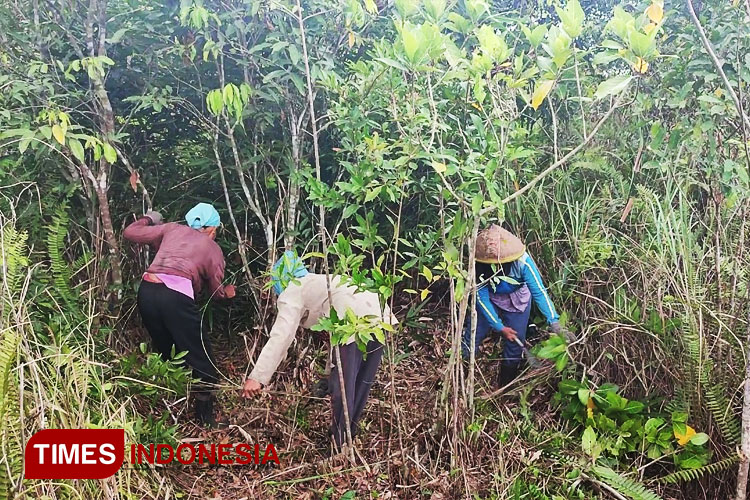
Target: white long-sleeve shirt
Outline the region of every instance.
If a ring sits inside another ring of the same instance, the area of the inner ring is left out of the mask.
[[[329,315],[330,309],[325,275],[310,273],[300,278],[295,278],[279,296],[277,303],[278,313],[267,342],[263,348],[249,377],[266,386],[285,356],[289,347],[295,338],[298,327],[310,328],[322,318]],[[399,324],[387,305],[381,315],[379,298],[376,293],[365,291],[358,292],[356,288],[342,283],[339,275],[331,278],[331,296],[334,307],[339,317],[343,317],[347,309],[351,309],[358,317],[374,316],[391,325]],[[353,337],[347,343],[354,342]]]

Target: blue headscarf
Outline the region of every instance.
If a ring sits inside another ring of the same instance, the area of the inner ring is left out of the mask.
[[[273,266],[271,272],[271,280],[275,294],[280,295],[282,292],[294,278],[301,278],[309,273],[303,261],[299,258],[295,252],[287,250],[283,255]]]
[[[221,222],[219,214],[215,208],[210,204],[201,202],[188,211],[185,217],[188,225],[189,226],[194,229],[200,229],[203,227],[214,227],[219,226]]]

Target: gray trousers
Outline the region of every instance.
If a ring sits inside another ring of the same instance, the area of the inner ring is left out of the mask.
[[[361,417],[383,353],[383,345],[373,340],[368,343],[366,359],[355,343],[340,346],[341,365],[345,387],[348,411],[350,419],[352,436],[353,438],[356,432],[357,424]],[[331,394],[332,414],[331,434],[338,448],[346,439],[345,416],[337,366],[335,366],[335,354],[333,358],[334,364],[329,377],[329,389]]]

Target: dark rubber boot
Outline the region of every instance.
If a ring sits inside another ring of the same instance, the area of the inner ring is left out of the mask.
[[[216,397],[212,395],[209,396],[202,394],[195,396],[195,408],[196,418],[199,424],[207,428],[216,428],[225,427],[229,424],[225,421],[217,421],[215,417],[214,406]]]
[[[502,364],[498,380],[499,387],[504,387],[511,383],[516,377],[518,373],[519,369],[519,364],[518,363],[514,364]]]
[[[328,378],[322,378],[316,382],[313,386],[312,391],[312,395],[317,398],[323,398],[330,394],[328,383]]]

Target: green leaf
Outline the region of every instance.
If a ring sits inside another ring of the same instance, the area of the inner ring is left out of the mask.
[[[578,389],[585,387],[583,384],[575,380],[566,379],[559,382],[558,385],[558,389],[562,394],[572,395],[577,394]]]
[[[596,53],[594,57],[592,62],[596,67],[596,65],[607,64],[620,58],[621,57],[617,52],[609,51],[604,51]]]
[[[477,30],[476,34],[483,51],[491,56],[495,62],[499,63],[505,61],[508,56],[508,47],[503,37],[499,36],[491,26],[487,25],[483,25]]]
[[[376,198],[380,193],[382,189],[382,185],[368,190],[366,195],[365,198],[365,202],[367,202],[371,201]]]
[[[122,28],[118,30],[110,37],[109,37],[107,41],[111,44],[116,44],[120,42],[125,34],[128,30],[128,28]]]
[[[76,139],[71,138],[68,142],[68,146],[71,152],[76,159],[78,159],[81,163],[85,163],[85,158],[84,149],[80,142]]]
[[[27,136],[20,140],[18,144],[19,150],[19,151],[22,155],[28,148],[30,144],[33,137],[34,136]]]
[[[628,40],[628,34],[635,29],[635,20],[632,15],[627,12],[621,7],[617,6],[614,10],[614,16],[608,23],[606,29],[614,33],[623,40]]]
[[[365,7],[367,11],[371,14],[376,14],[378,13],[378,9],[377,5],[374,0],[365,0]]]
[[[103,143],[103,150],[104,156],[107,162],[111,164],[116,162],[117,158],[117,153],[114,147],[107,143]]]
[[[474,215],[478,215],[481,211],[482,206],[484,199],[480,192],[473,197],[472,202],[472,212]]]
[[[582,388],[578,390],[577,394],[578,398],[581,403],[581,404],[585,405],[587,404],[590,397],[590,390],[588,389]]]
[[[297,45],[291,45],[287,48],[288,54],[289,52],[290,59],[293,65],[296,65],[299,61],[301,56],[300,55],[299,51],[296,46]]]
[[[446,0],[424,0],[424,10],[433,21],[437,22],[442,16],[445,10],[446,6]]]
[[[547,32],[547,26],[543,24],[537,26],[532,30],[523,24],[522,30],[527,39],[532,46],[532,47],[537,48],[543,39]]]
[[[690,443],[699,446],[704,444],[708,441],[709,437],[706,433],[697,433],[690,439]]]
[[[438,173],[443,174],[446,172],[447,168],[445,164],[445,163],[434,161],[433,160],[432,165],[433,169]]]
[[[52,136],[52,131],[50,126],[44,125],[39,128],[40,133],[48,140],[50,140]]]
[[[601,99],[605,97],[619,93],[626,89],[634,77],[627,75],[618,75],[600,83],[594,95],[594,99]]]
[[[419,3],[412,0],[395,0],[394,4],[395,4],[397,10],[402,19],[407,18],[419,11]]]
[[[417,54],[421,45],[421,41],[418,35],[416,27],[410,23],[406,22],[401,29],[401,35],[404,52],[408,59],[412,64],[416,64],[418,61]]]
[[[596,445],[597,437],[596,433],[592,427],[588,426],[585,430],[582,436],[582,449],[587,455],[592,456],[594,451],[594,446]]]
[[[628,40],[632,51],[638,56],[643,57],[648,57],[654,48],[654,41],[651,36],[641,33],[636,30],[632,30],[629,34]]]
[[[631,414],[636,414],[640,413],[644,410],[645,406],[642,402],[638,401],[629,401],[624,409],[626,413]]]
[[[359,206],[360,205],[348,205],[344,210],[342,215],[344,219],[348,218],[358,210]]]
[[[538,351],[537,356],[544,359],[554,359],[560,354],[566,351],[566,345],[546,345]]]
[[[517,280],[509,276],[499,275],[501,276],[497,276],[498,279],[502,281],[508,283],[512,285],[520,285],[521,283]]]
[[[661,426],[664,424],[664,420],[660,418],[649,418],[646,423],[644,427],[644,431],[648,434],[654,432]]]
[[[561,29],[557,26],[553,26],[547,33],[547,43],[542,45],[544,49],[552,58],[558,69],[562,68],[565,63],[572,54],[571,43],[572,41],[565,31]]]
[[[223,100],[227,105],[231,105],[233,102],[235,95],[234,89],[234,85],[232,84],[226,84],[223,90]]]
[[[375,60],[382,63],[400,70],[404,71],[408,71],[408,68],[399,62],[393,59],[384,57],[380,57],[382,58],[376,58]]]
[[[564,31],[572,38],[576,37],[581,33],[584,19],[584,13],[578,0],[568,0],[566,6],[562,9],[556,6],[556,10],[562,22]]]
[[[615,50],[620,50],[624,48],[619,42],[609,39],[602,41],[602,47]]]

